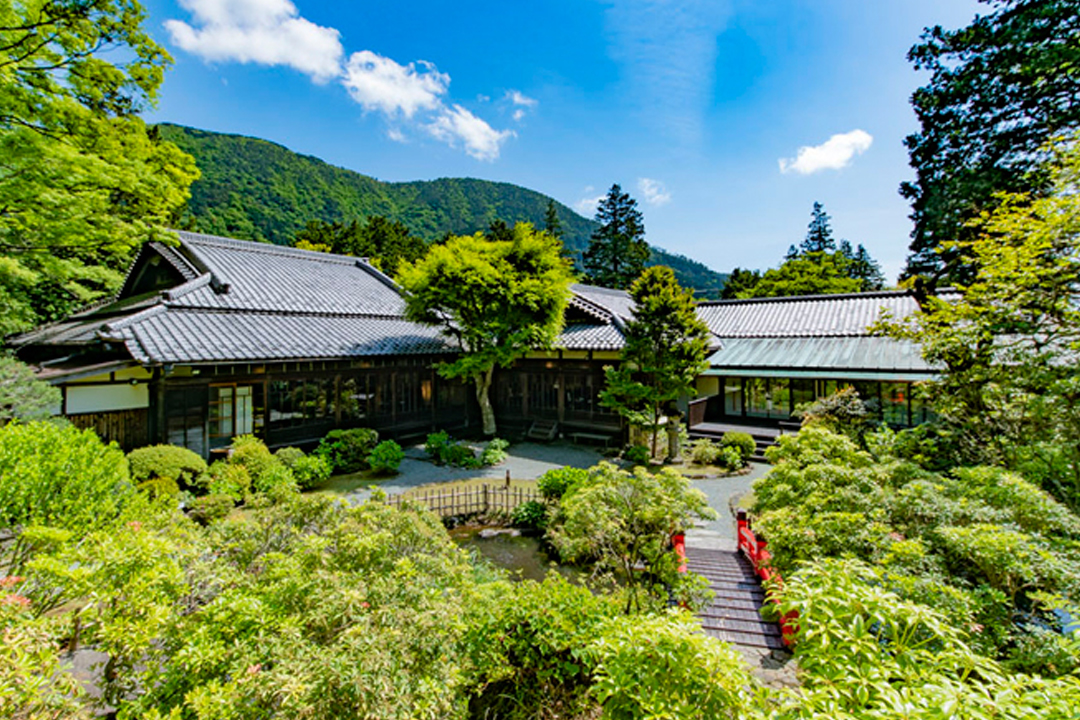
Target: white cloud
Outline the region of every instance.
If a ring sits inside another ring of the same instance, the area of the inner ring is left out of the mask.
[[[418,110],[430,110],[438,108],[441,104],[440,96],[447,92],[450,82],[449,75],[439,72],[433,64],[423,61],[402,65],[389,58],[364,50],[353,54],[348,61],[342,81],[353,99],[363,107],[365,111],[378,110],[392,116],[399,113],[410,119]]]
[[[512,118],[516,121],[520,122],[524,118],[526,114],[525,110],[519,108],[512,113]]]
[[[343,51],[338,30],[317,25],[299,16],[297,9],[290,0],[180,0],[180,4],[193,14],[194,26],[180,20],[169,20],[164,23],[173,43],[184,50],[209,61],[232,61],[291,67],[308,75],[317,82],[326,82],[340,74]]]
[[[574,204],[574,207],[578,213],[586,217],[593,217],[600,202],[606,197],[606,192],[594,197],[588,196],[584,197]],[[587,194],[594,191],[593,186],[588,186],[583,190]]]
[[[645,202],[651,205],[659,206],[668,203],[671,199],[671,194],[662,182],[654,179],[646,178],[638,178],[638,189],[642,194]]]
[[[291,0],[178,0],[181,6],[192,14],[191,23],[168,19],[165,25],[175,45],[208,61],[232,61],[291,67],[307,74],[320,84],[336,78],[365,112],[379,112],[387,121],[386,137],[395,142],[408,143],[408,131],[420,131],[484,161],[494,161],[499,155],[503,144],[516,134],[510,130],[498,130],[460,105],[446,103],[451,78],[429,62],[420,60],[405,65],[366,49],[351,54],[346,61],[338,30],[317,25],[302,17]],[[536,106],[537,101],[515,90],[507,92],[507,99],[515,108],[514,119],[520,121],[526,110]],[[491,98],[480,96],[482,103]]]
[[[498,131],[463,107],[456,104],[450,107],[443,107],[435,118],[424,127],[432,136],[453,146],[460,142],[471,157],[486,161],[493,161],[498,157],[503,143],[516,134],[512,131]]]
[[[511,101],[515,105],[531,108],[537,106],[538,102],[536,99],[526,96],[517,90],[509,90],[506,94],[506,98]]]
[[[857,129],[847,133],[834,135],[821,145],[800,147],[795,158],[779,159],[779,166],[782,173],[796,172],[805,175],[829,169],[837,170],[846,167],[855,155],[861,154],[870,148],[873,139],[870,134],[860,129]]]

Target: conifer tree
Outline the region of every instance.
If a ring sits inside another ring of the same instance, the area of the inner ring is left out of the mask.
[[[647,268],[629,290],[635,304],[634,317],[626,326],[622,368],[606,368],[607,388],[601,393],[601,404],[616,410],[633,424],[648,428],[652,431],[652,455],[656,455],[658,433],[664,416],[679,417],[671,406],[678,398],[691,392],[696,377],[707,368],[706,357],[709,345],[709,331],[697,315],[692,291],[683,289],[678,283],[672,270],[662,265]]]
[[[812,219],[808,227],[807,236],[800,246],[801,254],[827,252],[836,251],[836,245],[832,235],[829,215],[825,213],[823,206],[820,202],[815,202],[812,211]]]
[[[544,229],[548,234],[557,239],[561,239],[564,233],[561,222],[558,216],[557,209],[553,200],[549,200],[545,213],[544,224]]]
[[[621,289],[629,287],[644,269],[651,255],[650,249],[644,239],[644,229],[642,213],[638,210],[636,201],[621,189],[618,184],[614,184],[598,207],[594,218],[601,226],[592,236],[589,247],[583,254],[583,262],[590,281],[594,284],[606,287]]]

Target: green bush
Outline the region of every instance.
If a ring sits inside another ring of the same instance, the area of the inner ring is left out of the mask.
[[[648,465],[651,455],[648,447],[640,444],[636,444],[626,448],[624,452],[624,458],[628,461],[635,465]]]
[[[690,445],[690,455],[693,462],[702,465],[715,465],[720,456],[721,448],[711,440],[706,438],[702,438],[693,441]]]
[[[326,435],[314,453],[328,460],[332,468],[332,473],[339,474],[353,473],[366,469],[366,460],[379,442],[378,432],[369,428],[357,428],[346,430],[333,430]]]
[[[500,464],[506,459],[508,455],[506,451],[509,446],[509,442],[499,438],[492,438],[485,446],[481,453],[479,461],[481,466],[488,467]]]
[[[138,484],[137,489],[141,492],[146,493],[150,498],[155,499],[163,497],[177,497],[180,492],[180,488],[174,479],[159,477],[154,477]]]
[[[323,457],[316,455],[311,455],[298,458],[294,461],[291,467],[299,489],[307,490],[322,484],[331,477],[332,470],[330,462]]]
[[[511,522],[516,527],[521,528],[541,530],[546,526],[547,512],[547,506],[542,502],[533,500],[525,502],[515,507],[511,513]]]
[[[172,445],[153,445],[134,450],[127,455],[132,480],[139,483],[158,478],[172,481],[176,484],[188,487],[194,486],[200,476],[207,471],[208,467],[204,459],[189,449]]]
[[[724,448],[733,447],[737,449],[739,453],[741,461],[739,466],[745,464],[756,451],[756,444],[753,438],[750,434],[743,432],[730,431],[723,434],[719,447]]]
[[[235,438],[230,446],[230,450],[228,454],[228,460],[230,464],[244,467],[253,481],[257,481],[263,473],[272,467],[281,465],[280,461],[274,457],[262,440],[252,435],[243,435]]]
[[[280,461],[265,468],[260,475],[252,479],[252,486],[255,492],[266,494],[272,497],[281,497],[290,492],[298,492],[299,488],[293,472]]]
[[[80,430],[72,426],[47,422],[15,423],[0,427],[0,528],[16,530],[31,525],[42,525],[68,530],[78,535],[103,527],[114,521],[136,493],[129,479],[128,463],[122,451],[114,445],[105,445],[92,430]],[[0,567],[5,558],[0,553]]]
[[[297,461],[308,456],[301,449],[294,447],[283,447],[274,452],[274,456],[287,467],[292,470]]]
[[[235,505],[235,500],[230,494],[211,494],[194,499],[189,512],[190,517],[201,524],[206,525],[226,518],[232,511]]]
[[[730,470],[736,470],[745,466],[746,462],[740,449],[734,446],[726,446],[721,449],[718,461],[724,467]]]
[[[211,464],[207,475],[206,487],[211,495],[227,495],[239,503],[251,490],[252,482],[251,475],[243,465],[230,463],[227,461],[219,460]]]
[[[571,467],[563,467],[546,471],[537,481],[538,490],[545,499],[549,501],[559,500],[570,487],[588,477],[588,470]]]
[[[1013,672],[1033,674],[1054,678],[1077,673],[1080,668],[1080,638],[1075,635],[1064,636],[1058,632],[1034,626],[1027,632],[1016,635],[1013,639],[1013,645],[1010,649],[1005,664]]]
[[[453,440],[446,431],[440,431],[429,434],[425,443],[425,451],[436,465],[475,469],[481,467],[481,463],[475,452],[469,447]]]
[[[392,440],[387,440],[378,444],[367,458],[367,462],[373,471],[379,474],[396,474],[404,457],[404,452],[398,443]]]

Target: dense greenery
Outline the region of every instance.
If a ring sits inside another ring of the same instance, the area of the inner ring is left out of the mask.
[[[0,336],[69,314],[73,308],[118,289],[126,266],[144,240],[169,238],[165,229],[188,196],[188,186],[198,176],[193,160],[171,143],[163,142],[140,121],[138,113],[154,102],[170,57],[142,28],[145,13],[138,0],[90,0],[74,3],[57,0],[0,3],[0,207],[0,305]]]
[[[410,235],[409,230],[404,224],[388,220],[381,216],[370,216],[362,226],[357,220],[347,223],[310,220],[296,236],[292,245],[298,248],[366,258],[389,275],[394,276],[401,262],[413,262],[422,257],[427,249],[427,244],[420,238]]]
[[[12,357],[0,355],[0,424],[16,419],[25,421],[42,420],[50,417],[61,407],[62,397],[59,389],[37,379],[32,369],[23,363]]]
[[[562,329],[563,315],[570,298],[571,266],[561,253],[562,243],[546,233],[536,231],[527,223],[517,223],[506,240],[492,240],[480,235],[452,238],[444,244],[433,246],[426,256],[415,264],[403,264],[398,279],[404,292],[408,319],[438,328],[463,351],[458,359],[437,365],[442,376],[473,381],[485,435],[492,436],[496,433],[495,415],[489,395],[495,367],[507,367],[531,350],[551,348]]]
[[[614,409],[633,424],[651,431],[651,455],[656,456],[658,433],[665,417],[671,430],[676,427],[679,414],[673,403],[678,399],[689,394],[697,376],[706,369],[710,335],[708,329],[697,315],[692,293],[681,288],[669,267],[656,267],[645,270],[629,289],[634,303],[634,317],[625,325],[621,367],[605,367],[606,387],[601,393],[601,404]],[[668,458],[677,457],[679,451],[676,443],[668,442]]]
[[[806,237],[799,246],[792,246],[780,266],[768,270],[761,274],[736,268],[732,273],[730,286],[724,289],[723,298],[749,298],[868,292],[882,289],[885,283],[881,268],[861,243],[854,249],[846,239],[837,244],[830,225],[830,218],[820,203],[815,202]]]
[[[932,73],[929,82],[913,94],[912,101],[921,129],[905,139],[916,180],[902,185],[901,193],[911,201],[914,227],[905,275],[923,275],[939,278],[942,283],[970,283],[979,263],[965,253],[966,246],[949,243],[970,240],[974,233],[967,224],[996,203],[994,195],[1000,191],[1042,194],[1049,188],[1046,175],[1039,171],[1047,141],[1080,128],[1080,22],[1076,0],[980,0],[990,9],[964,28],[949,31],[938,26],[928,29],[908,54],[916,68]]]
[[[922,311],[908,318],[884,323],[882,328],[896,337],[918,340],[925,358],[944,370],[939,377],[924,386],[951,444],[955,463],[1005,465],[1038,480],[1061,500],[1080,510],[1080,364],[1077,353],[1080,330],[1080,150],[1074,137],[1044,150],[1052,159],[1044,169],[1051,190],[1044,194],[1004,194],[997,197],[998,206],[979,217],[975,235],[960,246],[978,270],[961,297],[922,297]]]
[[[569,254],[578,259],[598,225],[545,195],[515,185],[468,178],[447,178],[423,182],[388,183],[292,152],[282,146],[258,139],[165,124],[158,126],[162,136],[194,156],[203,175],[192,186],[188,222],[201,231],[240,238],[290,244],[311,220],[347,225],[376,215],[405,225],[412,233],[430,243],[452,235],[468,235],[488,229],[492,221],[529,222],[540,228],[551,229],[552,210],[558,222],[558,234]],[[673,267],[681,283],[698,291],[703,296],[716,297],[726,277],[695,261],[653,247],[647,263]]]

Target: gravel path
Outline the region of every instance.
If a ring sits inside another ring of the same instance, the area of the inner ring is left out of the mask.
[[[508,458],[497,466],[472,470],[436,466],[428,460],[422,444],[407,448],[398,475],[379,482],[372,482],[389,495],[399,494],[413,488],[434,483],[480,478],[503,479],[508,471],[513,479],[533,480],[550,469],[566,466],[589,468],[604,459],[601,453],[591,449],[562,442],[555,442],[550,444],[516,443],[508,449]],[[359,503],[370,497],[371,491],[367,487],[347,493],[345,497],[349,502]]]
[[[687,533],[687,545],[712,549],[734,550],[736,546],[736,521],[729,507],[733,498],[749,492],[754,481],[764,475],[772,467],[765,463],[752,463],[750,472],[740,476],[692,481],[693,487],[701,490],[707,495],[710,505],[720,515],[717,520],[703,524]]]

